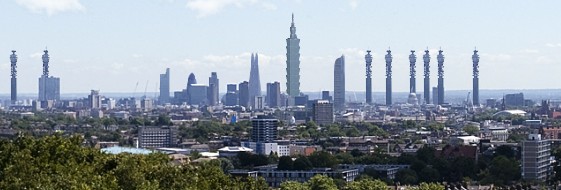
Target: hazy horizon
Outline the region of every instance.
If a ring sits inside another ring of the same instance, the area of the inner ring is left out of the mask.
[[[333,65],[336,58],[344,54],[346,59],[346,91],[364,91],[364,55],[369,48],[373,54],[373,92],[383,92],[385,88],[384,54],[389,47],[393,54],[393,88],[395,92],[407,92],[409,80],[409,50],[417,50],[417,89],[422,89],[422,51],[428,48],[431,52],[431,86],[436,86],[436,52],[441,47],[445,56],[445,90],[471,89],[471,56],[476,46],[480,54],[480,89],[560,89],[554,77],[561,68],[561,27],[554,18],[561,18],[561,13],[557,9],[561,4],[557,1],[495,1],[445,2],[433,0],[410,2],[344,0],[331,2],[291,0],[278,1],[266,0],[161,0],[139,1],[31,0],[1,0],[0,24],[7,29],[0,31],[0,77],[0,94],[8,94],[10,89],[9,58],[12,48],[18,52],[18,93],[23,94],[36,93],[42,64],[40,56],[47,45],[50,56],[50,74],[61,79],[61,94],[76,93],[88,93],[91,88],[106,92],[133,92],[138,82],[137,93],[158,90],[159,74],[171,67],[171,90],[176,91],[185,88],[188,74],[194,72],[199,83],[207,84],[211,72],[218,72],[221,93],[225,91],[226,84],[249,80],[250,54],[258,51],[262,90],[267,82],[280,81],[283,93],[286,89],[285,69],[286,39],[289,35],[290,15],[295,14],[296,33],[301,40],[301,90],[305,92],[333,91]]]

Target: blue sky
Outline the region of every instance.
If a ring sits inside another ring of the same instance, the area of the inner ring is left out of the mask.
[[[364,91],[364,56],[366,48],[374,52],[373,87],[375,91],[384,91],[384,53],[390,47],[394,56],[393,71],[394,91],[408,91],[408,53],[412,49],[417,51],[417,89],[422,89],[422,51],[428,47],[432,55],[432,84],[436,85],[436,52],[441,47],[445,55],[445,81],[447,90],[471,89],[471,55],[475,46],[480,52],[480,85],[482,89],[520,89],[561,88],[556,77],[561,69],[561,10],[561,1],[521,1],[515,0],[479,1],[377,1],[355,0],[328,1],[316,0],[81,0],[2,0],[0,4],[0,52],[4,52],[5,58],[0,60],[0,85],[0,93],[9,93],[9,55],[12,48],[18,51],[19,91],[25,93],[37,93],[37,79],[41,73],[41,53],[47,45],[51,56],[51,74],[61,78],[62,93],[87,92],[91,89],[98,89],[102,92],[132,92],[138,80],[140,92],[148,81],[148,91],[156,91],[160,75],[167,67],[171,68],[172,90],[179,90],[185,87],[188,75],[193,72],[200,83],[207,83],[211,72],[216,70],[221,81],[221,91],[225,91],[226,83],[238,83],[249,78],[250,52],[260,52],[261,83],[279,81],[285,90],[285,39],[289,36],[290,14],[294,12],[298,36],[301,40],[301,87],[303,91],[333,90],[333,65],[336,58],[344,54],[346,58],[346,90]]]

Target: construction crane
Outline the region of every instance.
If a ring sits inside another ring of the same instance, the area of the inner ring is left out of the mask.
[[[136,92],[139,84],[139,80],[138,82],[137,80],[136,85],[133,92],[133,97],[132,95],[133,99],[136,95]]]
[[[148,79],[145,86],[144,96],[143,94],[143,99],[147,98],[146,97],[147,90],[149,81]]]

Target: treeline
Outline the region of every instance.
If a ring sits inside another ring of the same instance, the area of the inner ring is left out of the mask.
[[[0,141],[0,189],[143,189],[233,189],[237,190],[254,189],[265,189],[269,188],[262,178],[256,179],[250,178],[244,179],[231,177],[223,172],[220,168],[220,161],[215,161],[194,165],[173,165],[167,155],[161,154],[140,155],[124,154],[114,155],[103,153],[96,149],[82,146],[83,139],[79,137],[66,138],[56,135],[36,139],[29,137],[19,137],[12,141]]]
[[[375,180],[367,178],[366,179],[362,179],[348,183],[338,184],[333,179],[323,175],[316,175],[306,182],[302,183],[292,181],[288,181],[281,183],[280,190],[335,190],[339,189],[348,190],[387,190],[391,188],[387,184],[380,180]],[[444,190],[445,186],[441,184],[435,183],[422,183],[416,186],[412,186],[407,188],[409,190]]]

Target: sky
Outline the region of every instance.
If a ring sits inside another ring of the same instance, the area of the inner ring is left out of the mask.
[[[409,91],[409,50],[417,50],[417,89],[422,90],[422,53],[428,47],[431,55],[431,85],[437,86],[436,57],[438,49],[443,49],[445,57],[445,90],[463,90],[472,88],[472,55],[475,47],[480,53],[480,89],[559,89],[558,75],[561,70],[561,10],[561,1],[547,0],[542,1],[504,0],[445,1],[439,0],[408,1],[344,0],[333,1],[315,0],[58,0],[1,0],[0,5],[0,58],[3,52],[4,58],[0,60],[0,93],[10,93],[10,50],[16,50],[18,57],[18,92],[23,93],[37,93],[38,79],[42,72],[41,53],[46,48],[50,51],[50,74],[61,78],[61,93],[86,93],[93,89],[108,92],[158,91],[159,76],[167,68],[171,68],[171,91],[178,91],[185,88],[189,73],[194,73],[199,83],[207,84],[211,72],[217,72],[220,80],[220,91],[224,92],[227,84],[249,80],[251,52],[258,52],[262,90],[267,82],[279,81],[285,91],[286,43],[293,12],[298,36],[301,40],[301,91],[313,92],[333,89],[333,71],[335,59],[345,54],[346,62],[346,91],[365,91],[365,50],[373,50],[373,91],[385,90],[385,66],[384,55],[389,48],[393,55],[393,90],[398,91]]]

